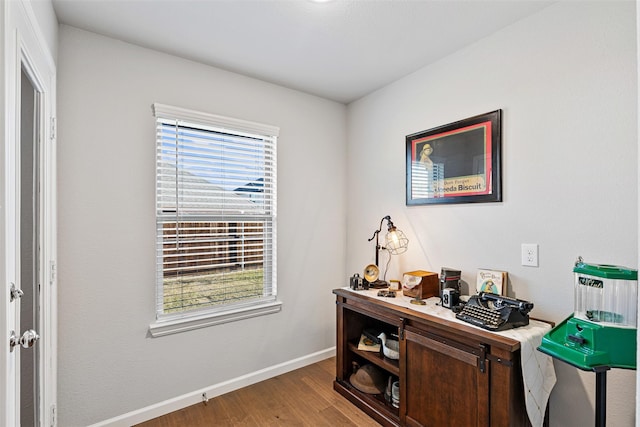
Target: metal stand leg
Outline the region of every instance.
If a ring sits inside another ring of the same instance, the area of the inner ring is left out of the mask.
[[[593,368],[596,374],[596,397],[595,418],[596,416],[595,425],[597,427],[606,427],[606,371],[610,369],[609,367],[605,366],[601,366]]]

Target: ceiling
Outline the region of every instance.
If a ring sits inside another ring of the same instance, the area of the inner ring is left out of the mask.
[[[52,0],[59,22],[107,36],[340,102],[349,103],[550,5],[555,1],[531,0],[335,0],[324,2],[300,0]]]

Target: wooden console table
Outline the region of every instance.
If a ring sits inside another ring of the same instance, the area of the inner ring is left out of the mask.
[[[393,298],[378,298],[370,291],[353,291],[347,288],[333,290],[337,297],[337,372],[333,388],[384,426],[476,426],[480,427],[531,426],[525,407],[519,341],[456,321],[398,304]],[[395,408],[385,400],[384,394],[376,395],[361,392],[349,382],[354,362],[361,366],[371,362],[400,383],[400,408]],[[400,360],[390,360],[378,353],[357,350],[360,337],[364,328],[371,328],[399,335]]]

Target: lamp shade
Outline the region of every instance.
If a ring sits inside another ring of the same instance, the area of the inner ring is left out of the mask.
[[[409,241],[403,232],[394,227],[386,234],[386,243],[385,245],[390,254],[395,255],[401,254],[407,251]]]

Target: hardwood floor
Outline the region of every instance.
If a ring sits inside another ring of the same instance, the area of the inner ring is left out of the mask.
[[[335,378],[335,357],[308,366],[220,396],[210,399],[207,404],[200,403],[137,425],[142,427],[255,426],[350,426],[367,427],[380,425],[332,389],[332,383]]]

